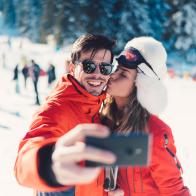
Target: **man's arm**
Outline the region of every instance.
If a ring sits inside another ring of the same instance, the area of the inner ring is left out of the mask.
[[[33,120],[28,131],[25,136],[20,143],[17,158],[15,164],[15,175],[19,184],[38,190],[43,191],[52,191],[65,190],[66,187],[59,186],[59,187],[54,186],[50,186],[45,178],[42,177],[42,172],[40,176],[40,168],[44,168],[44,163],[43,161],[47,160],[47,155],[44,157],[40,157],[40,153],[49,146],[55,145],[56,141],[63,135],[68,131],[68,126],[65,122],[69,121],[68,115],[70,109],[66,103],[66,110],[61,110],[62,106],[53,101],[54,102],[49,102],[41,107],[38,112],[34,115]]]
[[[94,135],[98,137],[102,137],[106,136],[109,132],[107,128],[102,128],[103,126],[94,124],[77,126],[77,127],[67,133],[64,131],[62,126],[58,124],[53,115],[52,119],[44,113],[37,115],[30,128],[30,130],[20,144],[17,159],[15,165],[15,174],[17,179],[20,184],[37,190],[46,192],[55,191],[59,191],[64,190],[75,184],[80,183],[86,183],[97,177],[99,173],[100,169],[96,168],[83,168],[78,165],[78,161],[79,162],[86,159],[89,160],[97,160],[103,162],[110,163],[114,160],[114,156],[107,153],[105,154],[96,149],[93,149],[89,147],[85,147],[85,144],[80,141],[83,141],[86,135]],[[45,171],[42,171],[44,158],[49,159],[52,157],[52,175],[45,175],[49,167],[48,165]],[[40,157],[47,148],[55,145],[54,152],[50,153],[50,151],[46,157]],[[105,129],[107,133],[100,131]],[[53,175],[56,179],[51,179]],[[80,174],[80,178],[78,178],[78,173]],[[68,186],[61,186],[66,185]]]
[[[15,164],[15,175],[19,184],[39,190],[46,191],[52,191],[59,190],[59,188],[61,188],[61,190],[65,190],[65,187],[52,187],[42,178],[39,172],[40,165],[41,165],[45,164],[41,161],[43,161],[39,156],[40,152],[48,146],[53,146],[61,135],[63,135],[63,130],[60,129],[56,124],[54,120],[55,119],[49,119],[51,118],[45,116],[41,116],[37,115],[30,128],[30,130],[23,139],[20,143],[19,147],[18,154]]]

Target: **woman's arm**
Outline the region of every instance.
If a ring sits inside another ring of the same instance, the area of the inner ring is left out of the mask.
[[[181,174],[182,170],[181,165],[177,158],[176,153],[176,147],[175,147],[173,138],[171,130],[169,128],[166,130],[161,130],[158,134],[154,136],[153,147],[152,157],[151,174],[153,178],[159,189],[161,196],[189,196],[191,195],[187,187],[185,186],[184,185],[183,180]]]

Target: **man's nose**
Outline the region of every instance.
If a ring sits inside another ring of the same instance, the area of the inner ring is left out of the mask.
[[[97,74],[101,74],[100,70],[99,65],[96,65],[96,68],[94,72],[92,73]]]

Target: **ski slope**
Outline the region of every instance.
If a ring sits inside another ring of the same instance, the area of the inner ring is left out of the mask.
[[[27,84],[27,89],[24,89],[23,84],[22,75],[19,80],[20,84],[20,94],[15,94],[15,84],[12,80],[13,75],[12,70],[15,64],[19,62],[22,55],[26,55],[30,59],[35,59],[43,68],[47,68],[47,63],[51,62],[55,64],[57,69],[57,74],[60,76],[65,72],[64,61],[69,54],[69,48],[57,53],[48,45],[34,44],[23,38],[21,48],[21,39],[16,39],[12,40],[11,49],[7,44],[6,37],[0,37],[0,155],[1,159],[0,164],[0,182],[1,186],[0,193],[1,196],[13,196],[11,195],[27,196],[34,195],[31,189],[20,186],[15,179],[13,170],[19,141],[25,134],[28,129],[32,116],[38,107],[34,105],[34,99],[33,88],[30,79]],[[169,100],[167,108],[160,117],[172,128],[176,146],[177,148],[177,154],[181,162],[184,172],[183,176],[185,183],[190,189],[193,196],[196,195],[196,158],[195,154],[196,144],[195,140],[196,134],[196,128],[195,124],[196,120],[196,83],[188,79],[187,80],[178,78],[171,79],[167,78],[165,82],[168,90]],[[47,81],[46,77],[41,77],[40,84],[41,101],[42,103],[50,91],[47,87]],[[1,55],[3,51],[6,55],[7,68],[2,68],[2,62]]]

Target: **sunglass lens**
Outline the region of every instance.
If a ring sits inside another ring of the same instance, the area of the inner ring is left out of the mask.
[[[88,74],[92,73],[96,70],[96,66],[92,61],[88,60],[85,60],[81,63],[83,64],[83,68],[84,72]]]
[[[100,70],[101,74],[106,75],[110,75],[112,71],[113,65],[111,64],[105,63],[101,63],[100,66]]]

